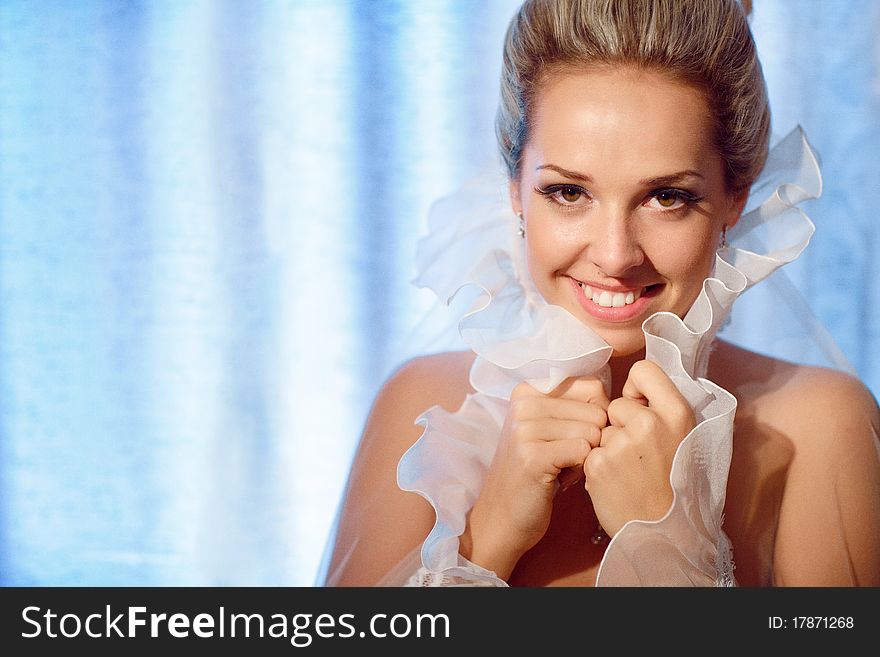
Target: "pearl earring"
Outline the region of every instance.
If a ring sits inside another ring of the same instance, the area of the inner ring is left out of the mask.
[[[524,238],[526,230],[525,229],[524,217],[522,212],[518,212],[517,215],[519,222],[517,233],[520,238]]]

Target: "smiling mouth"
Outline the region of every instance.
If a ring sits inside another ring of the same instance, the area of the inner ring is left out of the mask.
[[[638,289],[625,292],[612,292],[598,288],[594,288],[587,284],[579,281],[578,284],[586,298],[591,300],[596,304],[603,307],[612,307],[617,308],[627,306],[636,302],[643,294],[651,292],[657,285],[646,286]]]

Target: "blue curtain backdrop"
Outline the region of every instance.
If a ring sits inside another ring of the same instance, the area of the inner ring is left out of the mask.
[[[1,0],[0,16],[0,584],[11,585],[312,585],[365,415],[382,380],[397,363],[399,346],[431,299],[410,285],[414,250],[430,203],[494,162],[493,123],[502,36],[517,0],[467,1],[43,1]],[[875,395],[880,389],[880,296],[877,273],[880,129],[880,2],[757,0],[753,18],[780,135],[800,122],[822,157],[826,194],[809,209],[818,227],[812,246],[788,274]]]

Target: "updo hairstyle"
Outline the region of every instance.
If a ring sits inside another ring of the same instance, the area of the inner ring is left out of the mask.
[[[765,82],[747,18],[750,7],[735,0],[526,0],[508,26],[503,55],[500,102],[496,118],[496,132],[501,153],[510,179],[518,179],[524,146],[529,138],[533,103],[546,80],[556,72],[599,65],[625,65],[661,73],[702,90],[714,120],[714,143],[726,166],[725,174],[728,192],[737,193],[750,187],[764,166],[768,150],[770,115]]]

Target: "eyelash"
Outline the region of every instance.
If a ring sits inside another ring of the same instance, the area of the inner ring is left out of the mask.
[[[555,184],[542,188],[535,188],[535,192],[546,198],[551,202],[556,204],[566,210],[575,208],[574,203],[567,203],[559,199],[557,195],[563,191],[567,191],[589,197],[588,192],[580,186],[568,184]],[[682,206],[659,211],[663,212],[673,212],[681,210],[685,208],[689,208],[701,202],[705,198],[684,190],[673,188],[661,188],[652,191],[647,198],[652,199],[664,194],[669,194],[675,197],[677,200],[682,202]]]
[[[673,211],[685,208],[689,208],[701,202],[705,198],[683,190],[674,188],[663,188],[651,192],[648,198],[653,199],[664,194],[670,194],[683,204],[679,207],[666,209],[662,211]]]
[[[564,208],[572,208],[573,204],[564,202],[557,197],[563,191],[569,190],[574,193],[578,193],[584,196],[588,196],[587,191],[577,185],[561,184],[553,184],[543,188],[535,188],[536,192],[550,201]]]

